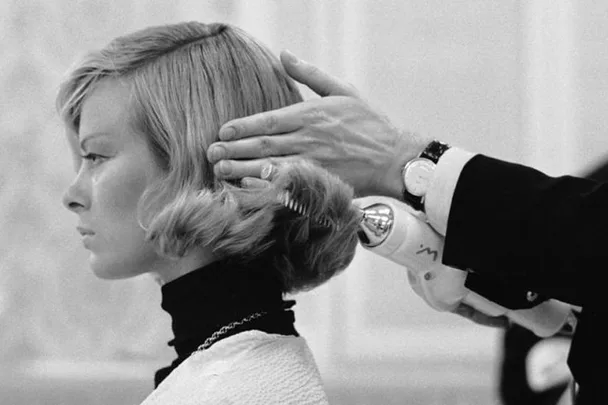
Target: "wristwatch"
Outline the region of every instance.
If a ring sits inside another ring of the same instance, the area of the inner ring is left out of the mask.
[[[434,140],[415,158],[409,161],[404,167],[402,171],[402,176],[404,185],[403,200],[415,210],[424,213],[424,199],[430,185],[436,165],[440,157],[451,147],[447,144]]]

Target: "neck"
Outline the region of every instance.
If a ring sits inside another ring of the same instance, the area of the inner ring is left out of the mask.
[[[219,340],[247,330],[258,330],[274,334],[297,335],[294,325],[294,312],[287,309],[294,303],[284,301],[281,284],[273,273],[272,268],[265,263],[231,265],[224,261],[216,261],[205,266],[189,271],[184,275],[162,286],[162,308],[171,316],[174,339],[168,343],[176,349],[178,357],[170,367],[158,371],[156,378],[157,385],[173,368],[178,365],[217,331],[233,322],[241,320],[259,312],[267,313],[221,336]]]
[[[161,287],[197,269],[208,265],[217,260],[210,251],[205,249],[198,249],[185,256],[175,259],[166,259],[160,262],[156,268],[150,270],[149,273]]]

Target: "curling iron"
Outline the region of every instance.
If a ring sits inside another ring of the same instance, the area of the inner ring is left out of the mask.
[[[530,330],[540,337],[552,336],[563,330],[571,330],[575,328],[576,319],[570,305],[553,299],[545,301],[529,309],[512,310],[497,304],[467,288],[465,282],[468,272],[443,265],[442,260],[444,238],[429,225],[409,210],[406,205],[392,199],[381,197],[373,197],[373,203],[360,209],[362,215],[358,233],[361,245],[368,250],[407,268],[409,282],[412,288],[429,306],[438,311],[452,311],[462,302],[489,316],[506,316],[512,321]]]

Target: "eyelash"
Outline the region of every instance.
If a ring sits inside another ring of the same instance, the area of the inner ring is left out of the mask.
[[[103,156],[97,154],[91,153],[89,153],[85,155],[80,156],[82,157],[82,159],[89,161],[94,164],[100,159],[103,159]]]

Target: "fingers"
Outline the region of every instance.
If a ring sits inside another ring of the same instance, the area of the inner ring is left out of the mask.
[[[270,179],[273,173],[268,174],[264,172],[266,166],[271,165],[275,168],[293,159],[284,157],[282,158],[246,160],[223,160],[217,163],[214,167],[214,173],[217,178],[225,180],[242,179],[247,177],[251,177],[261,179],[265,173],[267,179]]]
[[[306,114],[308,110],[317,111],[309,101],[304,101],[286,107],[229,121],[220,128],[219,137],[221,141],[230,141],[260,135],[269,135],[293,132],[303,127]],[[321,96],[338,96],[359,98],[357,90],[348,83],[332,76],[311,64],[300,60],[288,51],[282,51],[281,60],[287,73],[294,79],[301,83],[306,85]]]
[[[271,183],[269,181],[260,179],[253,177],[246,177],[241,180],[241,183],[242,187],[250,189],[261,188],[269,187]]]
[[[241,180],[241,185],[246,188],[260,188],[269,187],[271,183],[270,182],[275,174],[276,170],[275,166],[271,163],[265,163],[262,167],[260,174],[260,178],[250,177],[246,177]]]
[[[295,80],[307,86],[316,93],[321,96],[343,96],[358,97],[358,93],[353,86],[337,78],[332,76],[313,65],[299,59],[289,51],[285,50],[280,53],[281,61],[287,73]]]
[[[208,148],[207,155],[208,160],[214,164],[223,159],[258,159],[276,156],[283,156],[297,154],[305,152],[305,148],[302,146],[303,138],[292,135],[280,135],[270,136],[266,135],[243,139],[232,142],[217,142],[213,144]]]
[[[230,141],[260,135],[267,135],[278,134],[296,131],[304,125],[303,118],[305,115],[307,104],[306,102],[302,102],[279,109],[232,120],[226,123],[220,128],[219,135],[220,140],[225,141]]]
[[[453,312],[456,314],[468,319],[473,322],[482,325],[492,327],[504,327],[508,326],[510,322],[507,316],[500,316],[496,317],[487,315],[468,305],[463,303],[461,303]]]

